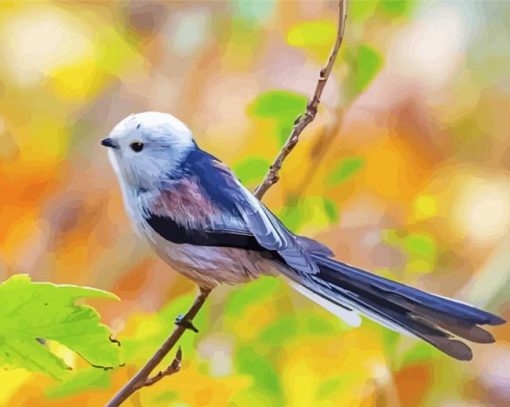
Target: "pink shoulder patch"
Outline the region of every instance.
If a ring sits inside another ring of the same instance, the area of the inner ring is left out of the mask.
[[[177,219],[186,218],[189,223],[200,223],[205,222],[212,217],[218,214],[218,210],[208,198],[204,195],[195,179],[193,178],[181,181],[174,189],[162,191],[154,203],[154,215],[167,216]]]

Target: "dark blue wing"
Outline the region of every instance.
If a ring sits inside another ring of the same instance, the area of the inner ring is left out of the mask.
[[[272,252],[277,252],[286,263],[297,272],[306,274],[318,272],[318,267],[299,238],[291,233],[284,225],[239,182],[228,168],[212,156],[200,150],[196,150],[188,159],[188,169],[189,175],[196,175],[204,191],[215,204],[227,215],[215,220],[211,231],[220,231],[224,233],[232,233],[237,235],[241,233],[251,235],[261,247]],[[232,218],[235,222],[231,222]]]

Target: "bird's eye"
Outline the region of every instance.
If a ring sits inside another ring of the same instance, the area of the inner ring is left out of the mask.
[[[144,144],[141,142],[134,142],[130,144],[131,149],[135,152],[139,152],[143,150]]]

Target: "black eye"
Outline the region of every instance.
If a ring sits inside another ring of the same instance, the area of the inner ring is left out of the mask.
[[[144,144],[140,142],[134,142],[130,144],[131,149],[135,152],[139,152],[143,150]]]

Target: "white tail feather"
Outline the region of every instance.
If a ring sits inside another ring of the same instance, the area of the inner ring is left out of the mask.
[[[310,299],[348,324],[354,327],[360,326],[362,321],[360,315],[355,311],[351,311],[341,307],[327,300],[316,294],[312,291],[296,283],[291,281],[290,284],[294,289]]]

